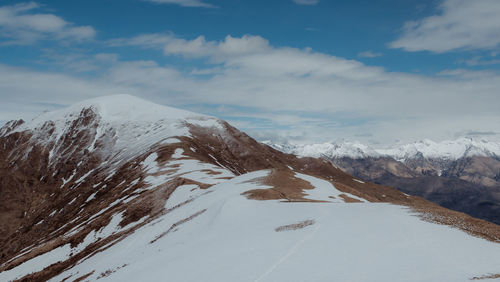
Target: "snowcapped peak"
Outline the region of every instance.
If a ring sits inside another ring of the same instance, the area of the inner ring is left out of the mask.
[[[450,160],[455,160],[463,157],[478,156],[500,156],[500,143],[490,141],[483,139],[476,139],[469,137],[463,137],[455,140],[447,140],[439,142],[435,142],[430,140],[424,140],[391,148],[378,150],[380,153],[388,155],[400,160],[410,159],[420,155],[426,158],[442,158]]]
[[[43,113],[32,121],[36,123],[48,120],[58,120],[71,118],[79,115],[83,109],[92,109],[93,112],[100,116],[101,119],[107,121],[147,121],[152,122],[160,120],[169,120],[193,118],[211,118],[207,116],[190,112],[153,103],[134,96],[123,94],[115,95],[103,96],[79,102],[68,107],[59,110]]]
[[[425,158],[429,159],[438,158],[450,160],[455,160],[463,157],[480,156],[500,156],[500,143],[490,141],[483,139],[476,139],[468,137],[464,137],[454,140],[449,140],[438,142],[433,141],[429,139],[425,139],[411,143],[385,148],[376,148],[357,142],[353,142],[345,141],[338,143],[306,144],[273,144],[267,141],[266,144],[270,145],[279,150],[301,156],[336,158],[347,157],[353,158],[380,157],[385,156],[393,158],[400,161],[419,158]]]
[[[33,133],[32,142],[41,143],[50,148],[50,160],[54,156],[61,156],[60,152],[65,152],[69,142],[80,142],[79,146],[91,152],[96,150],[106,155],[120,156],[123,160],[140,152],[146,151],[153,146],[181,136],[191,137],[191,126],[210,128],[219,133],[223,132],[225,128],[219,119],[157,104],[129,95],[114,95],[99,97],[83,101],[55,111],[45,112],[32,120],[17,127],[8,133],[28,131]]]
[[[35,130],[43,128],[49,123],[54,125],[56,131],[69,126],[73,121],[92,116],[94,116],[98,124],[102,125],[106,124],[117,129],[125,127],[145,127],[153,126],[157,127],[172,123],[187,122],[195,125],[220,127],[220,121],[216,118],[179,109],[161,105],[133,96],[125,94],[102,96],[82,101],[61,109],[53,111],[44,112],[30,121],[17,128],[16,131],[31,130]],[[186,135],[185,131],[184,133],[178,135]]]
[[[303,157],[307,156],[312,157],[325,157],[329,158],[340,157],[362,158],[372,156],[379,156],[379,153],[372,148],[362,143],[345,141],[341,143],[330,143],[330,142],[318,144],[307,144],[303,145],[299,144],[273,144],[269,142],[265,143],[279,150],[294,154]]]

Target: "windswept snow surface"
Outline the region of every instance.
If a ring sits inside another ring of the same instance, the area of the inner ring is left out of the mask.
[[[269,187],[260,185],[256,179],[267,176],[270,172],[265,170],[241,175],[206,189],[198,189],[193,185],[182,186],[175,190],[166,204],[170,212],[137,230],[126,238],[102,252],[97,253],[51,280],[58,281],[71,275],[71,280],[95,271],[86,279],[104,281],[327,281],[426,281],[447,282],[468,281],[472,277],[499,272],[500,245],[474,237],[451,227],[424,222],[402,206],[377,203],[285,203],[278,201],[260,201],[247,199],[242,193],[249,190]],[[302,228],[277,232],[276,228],[305,221],[315,222]],[[322,180],[299,174],[298,176],[319,187],[321,193],[326,193]],[[0,280],[8,277],[1,273]]]

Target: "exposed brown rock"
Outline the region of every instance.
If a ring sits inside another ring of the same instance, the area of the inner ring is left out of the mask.
[[[489,274],[487,275],[476,277],[471,278],[471,280],[481,280],[492,279],[496,279],[500,278],[500,274]]]
[[[294,230],[301,229],[314,224],[316,222],[313,220],[307,220],[296,223],[282,226],[275,228],[275,231],[278,232]]]
[[[74,280],[74,282],[83,281],[88,277],[92,275],[94,272],[94,271],[91,272],[86,274],[82,276],[77,278],[77,279]]]

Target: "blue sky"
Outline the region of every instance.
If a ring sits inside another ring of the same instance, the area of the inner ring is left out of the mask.
[[[406,0],[352,1],[298,0],[254,1],[232,0],[134,0],[68,1],[60,0],[29,2],[5,0],[0,3],[0,97],[4,102],[0,107],[0,119],[29,118],[46,109],[52,109],[91,97],[124,92],[164,104],[214,115],[226,119],[259,139],[276,139],[300,142],[319,142],[345,139],[384,144],[400,140],[409,141],[425,138],[440,140],[472,135],[498,140],[500,129],[500,74],[500,2],[495,0],[452,0],[428,1]]]

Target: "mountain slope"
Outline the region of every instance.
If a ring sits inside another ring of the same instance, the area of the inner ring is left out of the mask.
[[[386,149],[375,149],[362,144],[349,142],[334,144],[329,143],[323,144],[297,145],[286,144],[270,145],[289,153],[305,156],[321,157],[332,162],[336,166],[360,179],[394,187],[406,193],[423,197],[445,207],[500,224],[500,143],[477,140],[469,138],[462,138],[454,141],[433,142],[428,140]]]
[[[425,280],[430,281],[460,281],[500,272],[495,262],[500,259],[500,227],[496,225],[436,206],[420,198],[406,195],[392,188],[359,181],[323,160],[284,154],[258,142],[221,120],[157,105],[129,96],[123,95],[93,99],[56,112],[43,114],[31,122],[9,122],[0,131],[0,215],[3,223],[0,238],[0,280],[46,281],[77,280],[153,281],[169,279],[175,281],[280,281],[299,280],[330,281],[334,279],[349,281]],[[416,273],[415,268],[427,270]]]

